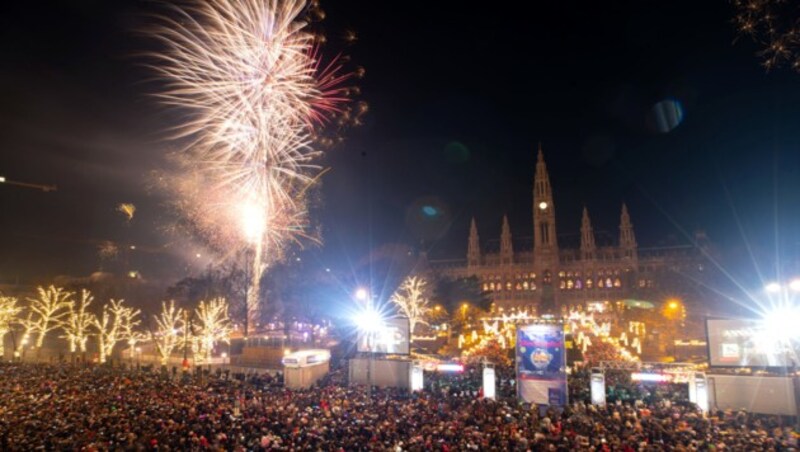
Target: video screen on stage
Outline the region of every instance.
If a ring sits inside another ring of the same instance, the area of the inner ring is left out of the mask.
[[[401,318],[386,320],[373,331],[359,331],[358,335],[357,348],[358,352],[370,352],[384,354],[409,354],[409,324],[408,319]]]
[[[706,324],[708,337],[709,355],[709,362],[710,366],[727,367],[791,367],[800,363],[796,362],[800,348],[797,341],[788,344],[782,337],[786,337],[785,332],[771,331],[761,322],[757,320],[735,319],[707,319]]]

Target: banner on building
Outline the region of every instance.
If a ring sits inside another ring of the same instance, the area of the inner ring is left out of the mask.
[[[563,325],[559,324],[533,324],[518,327],[517,334],[517,347],[516,356],[518,397],[524,401],[532,404],[564,406],[568,403],[566,365],[566,354]]]

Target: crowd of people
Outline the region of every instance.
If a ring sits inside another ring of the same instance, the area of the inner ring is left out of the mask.
[[[213,374],[200,378],[180,378],[161,372],[72,365],[0,364],[0,450],[220,450],[429,451],[477,450],[518,451],[536,450],[555,451],[590,450],[604,451],[697,450],[795,450],[798,438],[784,419],[753,416],[743,412],[702,413],[675,393],[648,397],[633,387],[601,408],[587,404],[587,393],[577,390],[587,384],[584,373],[573,374],[570,386],[574,392],[569,405],[563,409],[530,407],[515,400],[513,370],[499,368],[498,401],[480,398],[480,370],[471,368],[461,375],[426,374],[426,390],[413,393],[397,389],[373,389],[347,385],[343,369],[335,370],[310,390],[290,390],[283,387],[280,377]]]

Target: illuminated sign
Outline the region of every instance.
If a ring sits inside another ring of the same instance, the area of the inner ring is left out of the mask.
[[[464,372],[464,366],[460,364],[454,363],[445,363],[437,365],[436,370],[442,372]]]
[[[635,381],[650,382],[656,382],[660,383],[673,381],[671,375],[652,373],[631,373],[631,380]]]

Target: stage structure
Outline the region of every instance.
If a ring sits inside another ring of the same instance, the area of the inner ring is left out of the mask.
[[[330,360],[330,351],[322,349],[315,350],[303,350],[288,354],[283,358],[284,374],[284,384],[287,388],[296,389],[308,388],[328,373]]]
[[[549,322],[547,323],[536,323],[525,326],[520,326],[517,331],[516,368],[518,397],[525,402],[539,405],[564,406],[568,404],[565,341],[563,323]]]

